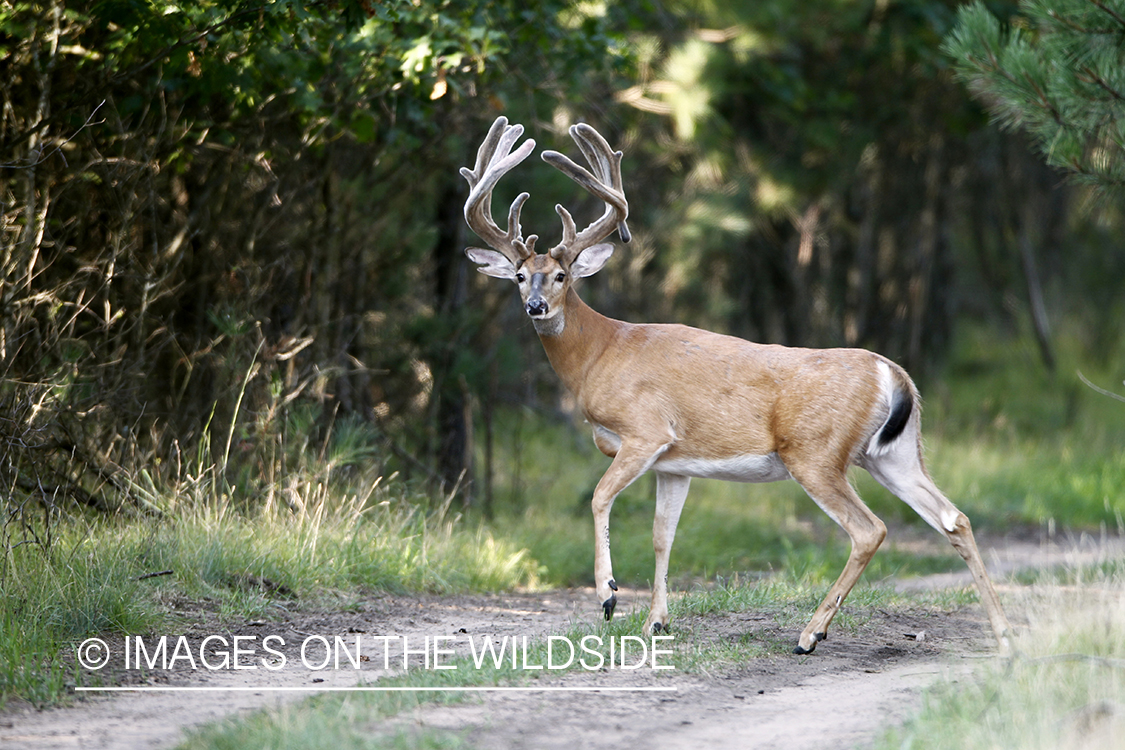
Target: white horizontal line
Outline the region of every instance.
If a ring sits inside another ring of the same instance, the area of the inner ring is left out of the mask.
[[[499,686],[428,687],[406,686],[383,687],[371,686],[358,686],[348,687],[312,685],[308,686],[261,686],[257,687],[237,686],[226,687],[214,686],[124,686],[95,687],[75,686],[74,691],[91,692],[422,692],[426,691],[449,692],[674,692],[679,689],[673,686],[665,687],[632,686],[596,687],[521,687]]]

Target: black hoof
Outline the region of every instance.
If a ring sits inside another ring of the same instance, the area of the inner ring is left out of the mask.
[[[610,598],[603,602],[602,606],[604,611],[604,616],[606,621],[610,621],[612,619],[617,601],[615,593]]]
[[[671,629],[670,625],[665,625],[658,621],[659,622],[654,622],[651,629],[653,634],[658,634],[662,632],[669,633]]]
[[[826,633],[822,632],[820,633],[815,633],[813,637],[814,639],[813,644],[807,649],[799,645],[793,649],[793,653],[799,655],[804,655],[813,653],[816,647],[816,644],[827,639]]]

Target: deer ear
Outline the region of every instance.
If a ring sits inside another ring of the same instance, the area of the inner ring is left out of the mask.
[[[465,250],[467,257],[473,262],[480,265],[478,271],[489,276],[504,279],[515,280],[516,268],[510,259],[498,252],[485,249],[470,247]]]
[[[592,246],[581,252],[571,265],[570,270],[572,278],[582,278],[590,276],[600,271],[611,256],[615,247],[609,243],[600,243]]]

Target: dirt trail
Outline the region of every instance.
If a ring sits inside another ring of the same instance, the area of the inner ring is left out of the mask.
[[[876,612],[850,635],[837,631],[812,656],[796,657],[783,648],[800,630],[751,612],[717,615],[680,623],[682,629],[716,641],[750,638],[767,645],[767,654],[715,674],[615,670],[577,671],[545,677],[545,685],[574,687],[675,686],[675,692],[535,692],[478,694],[461,704],[427,707],[370,728],[371,733],[413,732],[424,728],[457,731],[473,746],[516,748],[745,748],[848,748],[863,744],[918,707],[920,691],[942,674],[957,676],[993,652],[991,638],[982,613],[975,606],[949,615],[926,612]],[[443,597],[381,597],[349,612],[284,614],[281,622],[256,622],[225,630],[206,620],[185,632],[195,659],[220,663],[224,648],[198,650],[203,637],[221,635],[229,648],[237,635],[244,650],[238,664],[254,669],[191,670],[181,657],[173,670],[124,670],[122,638],[106,638],[112,657],[106,682],[176,687],[308,688],[310,692],[157,692],[96,695],[67,708],[41,711],[15,705],[0,715],[0,747],[39,750],[59,748],[109,749],[166,748],[177,744],[187,729],[225,717],[295,700],[325,687],[349,687],[378,678],[401,661],[403,638],[413,651],[442,636],[441,646],[467,655],[470,645],[559,634],[577,622],[591,622],[598,613],[591,590],[569,590],[537,594]],[[1024,568],[1095,560],[1124,552],[1121,540],[1082,539],[1059,544],[1011,543],[987,546],[986,558],[997,575]],[[325,655],[323,638],[330,642],[338,635],[349,648],[360,638],[366,658],[355,669],[345,656],[340,669],[311,670]],[[904,588],[965,585],[965,580],[954,574],[897,583]],[[647,591],[620,591],[619,612],[647,606]],[[262,648],[265,636],[273,636],[270,652]],[[905,637],[926,631],[923,641]]]

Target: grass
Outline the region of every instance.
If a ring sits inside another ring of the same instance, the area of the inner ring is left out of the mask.
[[[454,593],[468,591],[488,591],[535,585],[535,569],[525,552],[498,539],[481,526],[452,515],[444,508],[428,514],[415,498],[400,497],[366,504],[351,498],[334,505],[331,498],[324,498],[309,511],[298,514],[283,511],[247,516],[225,512],[203,511],[171,524],[162,525],[136,540],[137,558],[152,570],[172,569],[180,572],[178,583],[190,594],[208,594],[215,588],[229,587],[231,576],[246,575],[264,578],[307,599],[347,596],[349,592],[370,591]]]
[[[128,550],[109,535],[71,534],[48,551],[26,545],[10,550],[0,589],[0,621],[3,625],[0,641],[0,705],[12,695],[41,706],[61,699],[73,678],[63,646],[87,635],[110,631],[127,632],[146,632],[164,619],[160,608],[144,602]]]
[[[784,573],[759,580],[744,580],[737,576],[720,582],[714,586],[695,590],[675,599],[671,611],[674,618],[688,615],[703,616],[716,613],[734,613],[748,611],[771,611],[781,626],[799,625],[803,627],[814,609],[819,605],[832,578],[809,574],[795,575]],[[907,606],[932,606],[950,609],[965,605],[973,596],[967,588],[906,595],[884,586],[860,585],[854,589],[834,623],[848,626],[846,614],[849,609],[862,610],[892,609]],[[787,612],[795,613],[791,619]]]
[[[931,442],[929,454],[932,472],[949,494],[977,522],[1002,528],[1013,523],[1036,525],[1052,522],[1072,528],[1121,530],[1125,513],[1125,405],[1082,384],[1079,372],[1113,393],[1125,394],[1125,347],[1117,347],[1100,362],[1083,357],[1078,349],[1081,333],[1065,329],[1057,338],[1059,344],[1057,373],[1048,373],[1024,340],[997,341],[984,330],[967,330],[945,378],[934,383],[928,393],[926,422]]]
[[[448,504],[428,514],[418,498],[405,495],[401,484],[387,487],[371,486],[361,494],[338,496],[324,486],[310,485],[300,495],[300,512],[275,508],[254,513],[239,512],[228,502],[194,504],[181,495],[167,498],[168,506],[179,506],[168,520],[73,522],[59,524],[51,548],[27,544],[10,547],[0,571],[0,621],[4,625],[0,642],[0,704],[14,696],[40,706],[64,699],[74,677],[68,645],[89,636],[110,633],[151,634],[174,618],[169,604],[181,600],[210,603],[222,618],[262,616],[274,598],[296,597],[309,606],[340,606],[368,591],[448,593],[503,590],[536,585],[535,566],[524,551],[492,535],[487,529],[449,513]],[[141,577],[167,570],[169,575]]]
[[[1020,605],[1031,620],[1015,640],[1016,655],[1012,660],[983,668],[970,677],[937,686],[927,694],[924,709],[904,726],[887,733],[876,747],[882,750],[894,748],[967,750],[1002,747],[1030,750],[1061,748],[1084,750],[1118,748],[1125,733],[1125,591],[1125,561],[1118,560],[1093,569],[1071,570],[1062,575],[1071,584],[1044,583],[1029,589]]]

